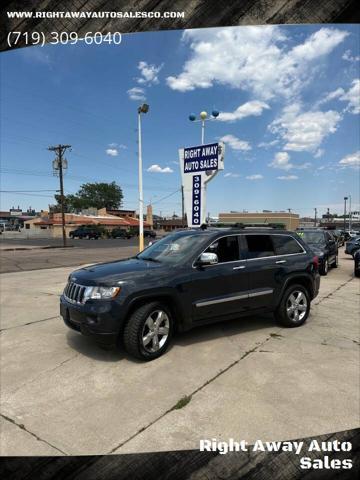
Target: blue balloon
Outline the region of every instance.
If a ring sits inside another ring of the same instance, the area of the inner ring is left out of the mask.
[[[219,116],[219,111],[215,110],[212,111],[212,116],[216,118],[217,117]]]
[[[196,118],[195,114],[190,114],[188,118],[189,118],[190,121],[195,121],[196,119]]]

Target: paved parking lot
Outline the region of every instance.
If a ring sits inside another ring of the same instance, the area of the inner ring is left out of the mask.
[[[359,290],[360,280],[353,277],[353,260],[341,252],[339,268],[322,277],[320,294],[313,304],[311,317],[303,327],[296,329],[284,329],[276,325],[272,316],[253,317],[197,329],[177,336],[166,355],[150,363],[141,363],[116,350],[103,350],[90,340],[66,328],[58,314],[59,295],[73,266],[0,274],[1,300],[1,455],[97,454],[196,448],[200,438],[263,440],[285,440],[359,427]],[[181,408],[174,408],[184,396],[190,401]]]

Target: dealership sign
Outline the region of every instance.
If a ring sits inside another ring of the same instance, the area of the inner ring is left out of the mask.
[[[222,142],[204,145],[179,149],[180,164],[184,194],[184,200],[187,217],[187,222],[189,227],[198,227],[206,222],[206,185],[219,171],[224,169],[224,156],[225,146]]]

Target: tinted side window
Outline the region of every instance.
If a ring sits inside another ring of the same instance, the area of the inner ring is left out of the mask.
[[[216,253],[218,257],[218,262],[221,263],[239,260],[239,251],[238,238],[235,234],[234,236],[223,237],[219,239],[214,242],[207,248],[206,252]]]
[[[248,252],[248,258],[257,258],[271,256],[275,255],[273,244],[270,235],[246,235],[247,246]]]
[[[332,235],[328,232],[325,232],[325,240],[328,242],[332,240],[333,240],[333,239]]]
[[[303,249],[295,239],[290,236],[286,235],[275,235],[272,237],[276,255],[286,255],[291,254],[302,253]]]

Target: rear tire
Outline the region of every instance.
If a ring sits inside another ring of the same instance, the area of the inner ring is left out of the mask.
[[[133,312],[125,326],[123,336],[123,341],[125,349],[127,353],[141,360],[149,361],[159,357],[164,353],[169,345],[173,331],[174,325],[172,315],[167,306],[159,302],[151,302],[140,307]]]
[[[310,298],[308,290],[301,285],[292,285],[287,288],[275,313],[276,319],[280,322],[282,326],[292,328],[301,326],[307,320],[310,310]]]
[[[335,258],[334,262],[332,264],[332,268],[337,268],[338,266],[338,255],[336,255]]]
[[[325,259],[324,262],[319,270],[320,275],[326,276],[328,274],[329,266],[328,259]]]

